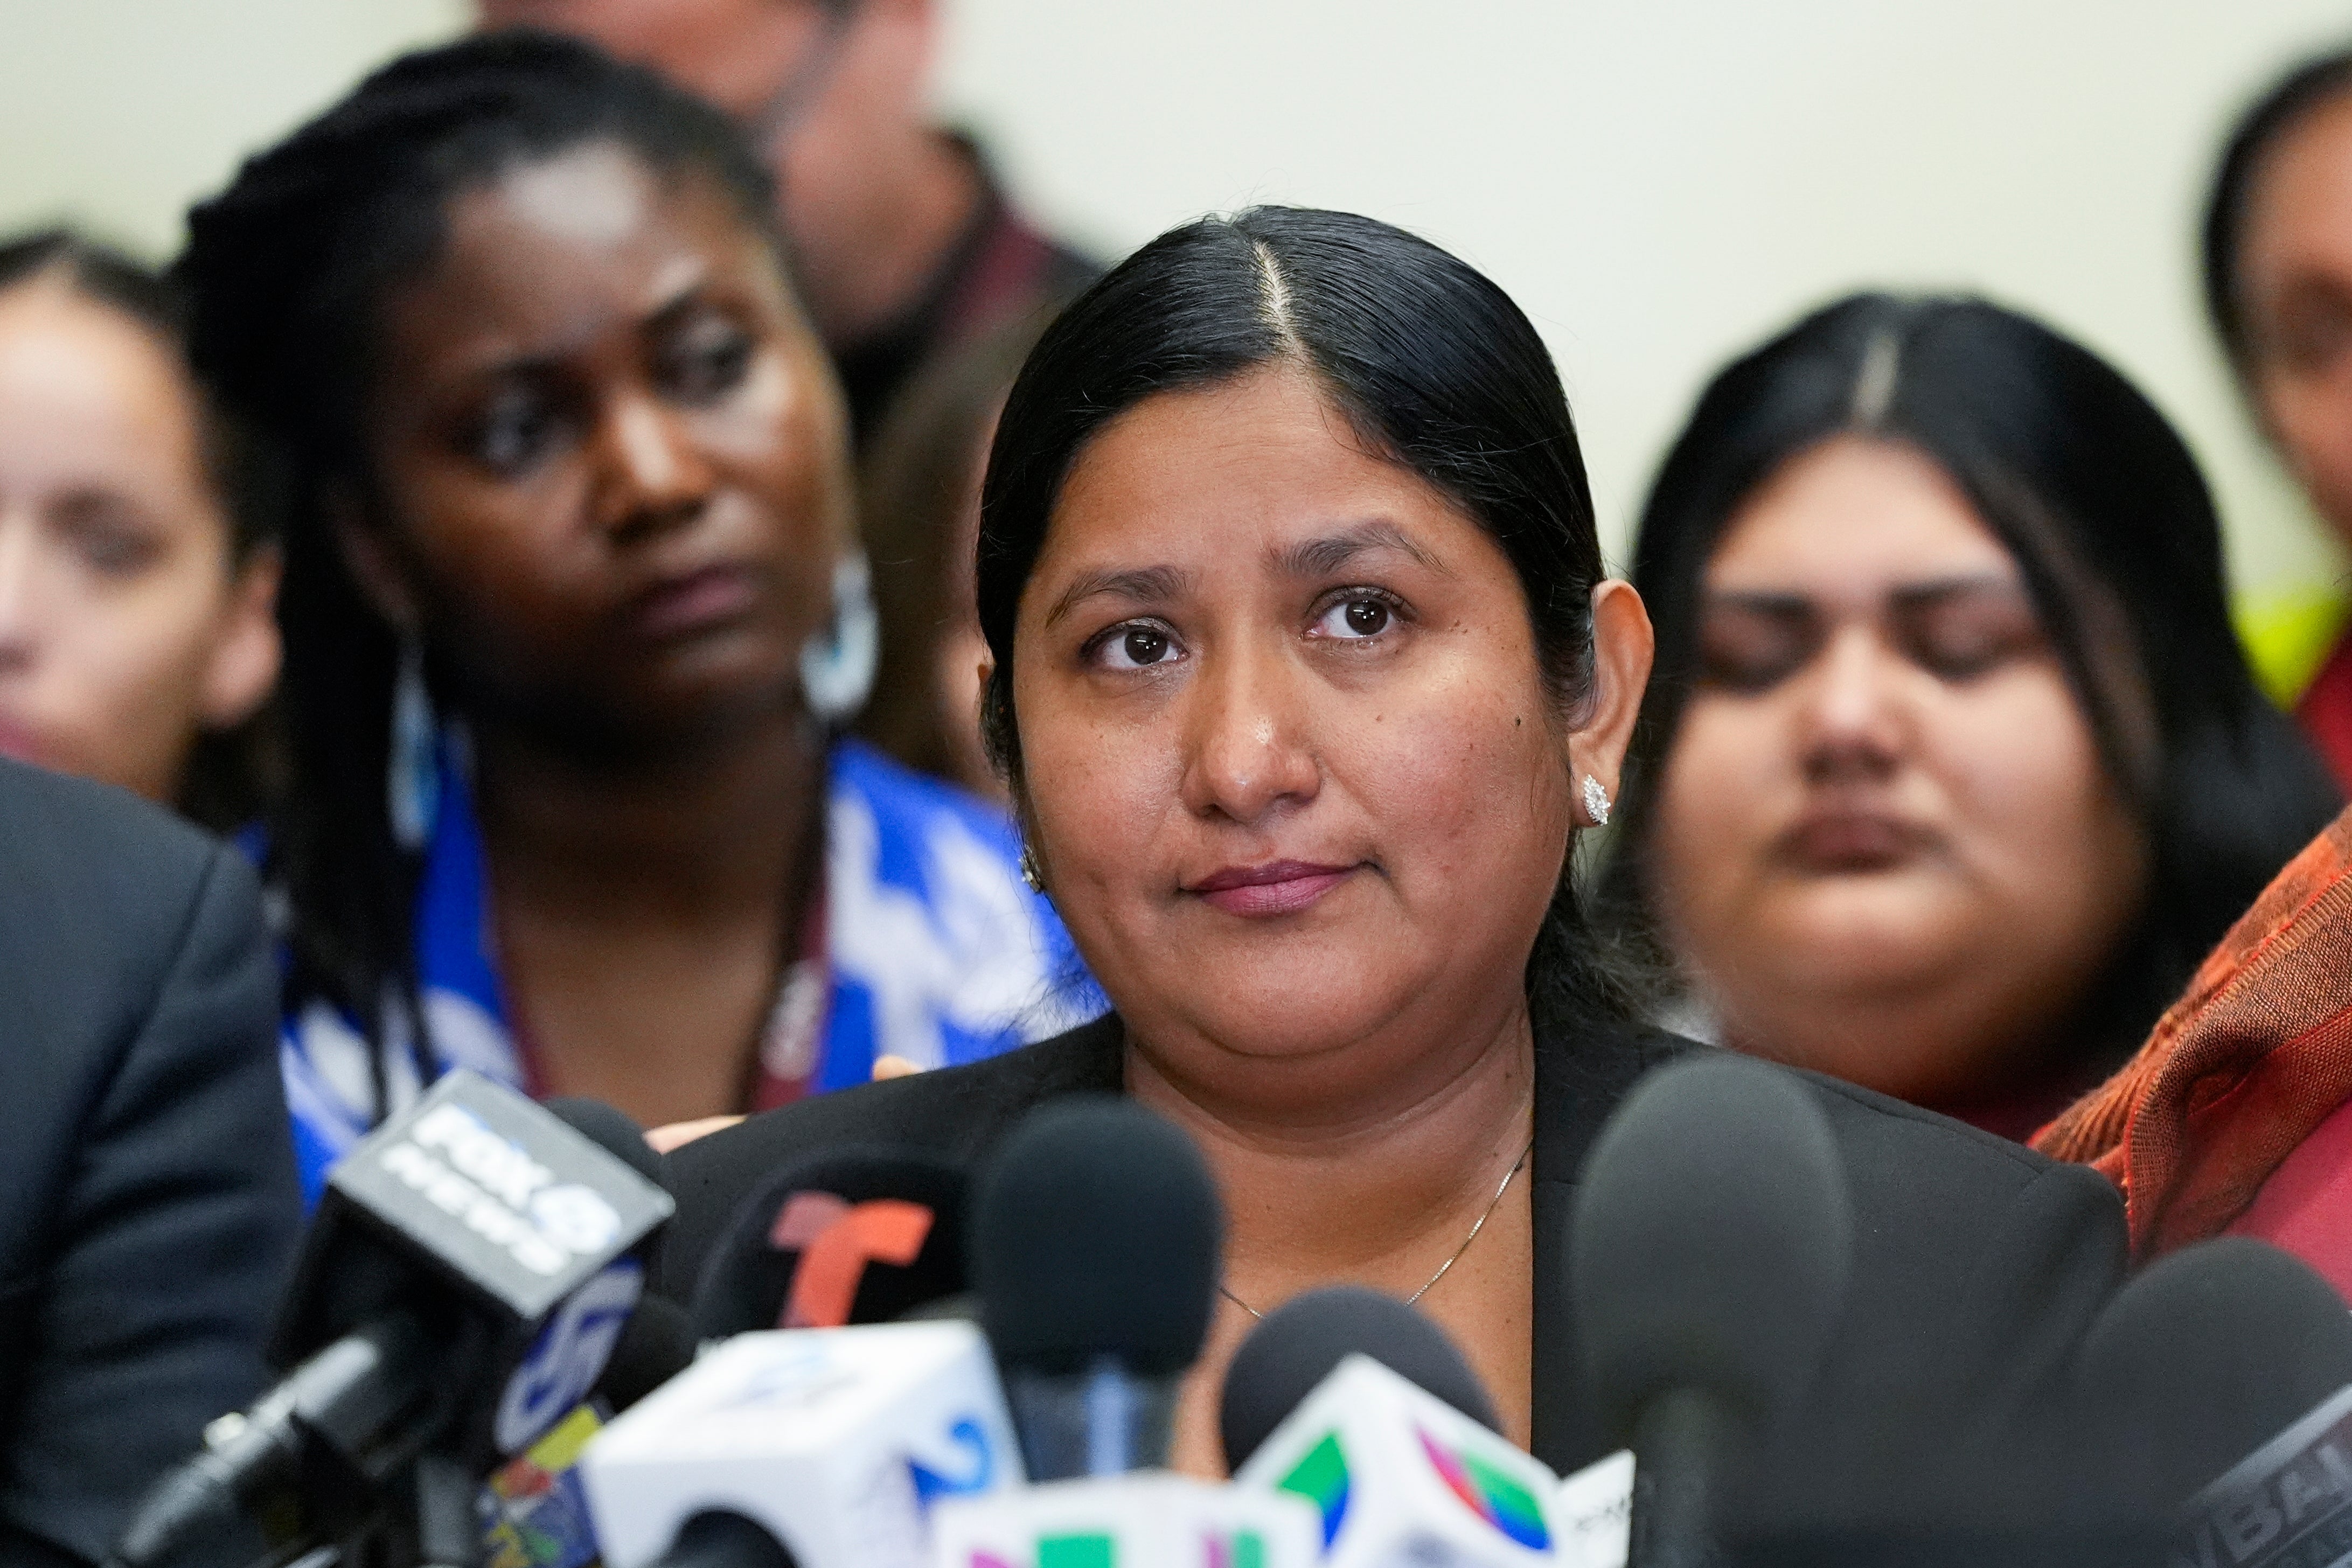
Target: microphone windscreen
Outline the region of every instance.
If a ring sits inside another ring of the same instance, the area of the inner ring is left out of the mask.
[[[1175,1375],[1197,1360],[1209,1322],[1222,1243],[1222,1211],[1211,1173],[1189,1137],[1167,1119],[1121,1097],[1088,1094],[1054,1100],[1034,1111],[1009,1134],[985,1176],[975,1204],[972,1267],[988,1336],[1004,1366],[1049,1375],[1075,1374],[1106,1358],[1139,1376]]]
[[[540,1102],[542,1108],[626,1164],[647,1181],[657,1186],[666,1186],[661,1156],[645,1141],[644,1131],[632,1118],[604,1102],[583,1097],[558,1097]]]
[[[2292,1256],[2257,1239],[2224,1237],[2192,1245],[2158,1260],[2116,1294],[2086,1336],[2076,1366],[2075,1385],[2127,1505],[2150,1511],[2172,1509],[2352,1381],[2352,1313],[2326,1281]]]
[[[1220,1431],[1229,1473],[1239,1469],[1293,1410],[1350,1354],[1365,1354],[1487,1427],[1499,1433],[1501,1425],[1484,1385],[1444,1332],[1416,1310],[1381,1292],[1352,1286],[1336,1286],[1304,1292],[1263,1319],[1238,1348],[1226,1373],[1220,1407]]]
[[[788,1326],[823,1327],[893,1322],[925,1304],[966,1290],[966,1176],[954,1164],[912,1150],[850,1145],[823,1152],[779,1171],[747,1196],[710,1250],[695,1291],[692,1322],[704,1340]]]
[[[1579,1179],[1570,1243],[1570,1284],[1583,1370],[1606,1432],[1628,1443],[1636,1416],[1654,1396],[1672,1389],[1695,1389],[1730,1402],[1751,1420],[1768,1419],[1812,1376],[1843,1307],[1853,1249],[1851,1197],[1827,1119],[1800,1080],[1784,1070],[1727,1052],[1711,1052],[1659,1068],[1633,1088],[1600,1134]]]
[[[593,1390],[617,1415],[693,1364],[698,1343],[687,1310],[661,1296],[642,1295],[625,1324]]]

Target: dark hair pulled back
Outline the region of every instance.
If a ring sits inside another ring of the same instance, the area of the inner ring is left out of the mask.
[[[2270,151],[2310,115],[2352,90],[2352,48],[2311,57],[2292,68],[2244,110],[2229,136],[2208,197],[2201,230],[2202,283],[2208,316],[2234,367],[2242,374],[2252,367],[2259,351],[2244,311],[2240,263],[2254,185]]]
[[[187,382],[205,479],[218,501],[227,527],[226,566],[235,572],[278,538],[283,501],[274,482],[276,470],[258,459],[246,430],[186,375],[189,304],[184,288],[121,251],[62,225],[0,241],[0,291],[51,280],[152,335]],[[252,821],[273,792],[278,761],[271,713],[266,710],[231,729],[199,734],[185,766],[176,803],[185,815],[215,831],[230,831]]]
[[[1611,923],[1655,948],[1648,882],[1659,778],[1696,683],[1706,569],[1743,503],[1790,461],[1836,436],[1855,435],[1907,445],[1943,470],[2014,559],[2108,773],[2138,819],[2153,852],[2151,883],[2139,927],[2088,1006],[2075,1065],[2095,1067],[2133,1049],[2207,952],[2277,871],[2335,815],[2338,796],[2315,754],[2255,686],[2228,615],[2220,522],[2195,459],[2161,413],[2105,361],[2032,319],[1980,299],[1860,294],[1822,308],[1718,373],[1663,462],[1641,520],[1633,577],[1657,630],[1656,666],[1627,767],[1624,815],[1601,893]]]
[[[511,171],[592,143],[611,143],[666,175],[691,172],[713,182],[782,259],[770,175],[724,115],[641,68],[620,63],[577,39],[512,29],[410,54],[372,73],[338,104],[246,163],[226,191],[190,211],[188,245],[174,271],[192,298],[191,360],[215,397],[265,437],[284,473],[289,499],[280,618],[288,649],[283,688],[292,775],[284,807],[271,821],[270,867],[290,910],[288,1009],[321,997],[362,1021],[377,1072],[381,1107],[388,1003],[396,1003],[408,1024],[404,1038],[425,1081],[436,1072],[417,1003],[412,935],[419,858],[398,847],[389,823],[385,782],[398,640],[352,580],[335,532],[331,503],[361,507],[373,522],[387,519],[366,455],[369,407],[382,307],[389,290],[435,262],[452,200]]]
[[[977,567],[978,614],[995,664],[983,695],[983,734],[1018,798],[1023,798],[1018,721],[1013,700],[1015,618],[1065,479],[1088,442],[1119,414],[1155,395],[1223,383],[1264,366],[1293,365],[1311,375],[1361,442],[1445,495],[1503,547],[1526,596],[1546,680],[1565,714],[1588,701],[1592,675],[1591,591],[1604,575],[1590,492],[1571,416],[1549,354],[1525,314],[1490,279],[1439,247],[1382,222],[1337,211],[1265,206],[1186,224],[1154,239],[1095,284],[1048,328],[1010,391],[983,483]],[[1566,863],[1528,967],[1528,997],[1543,1017],[1582,1007],[1622,1008],[1628,992],[1587,931]]]

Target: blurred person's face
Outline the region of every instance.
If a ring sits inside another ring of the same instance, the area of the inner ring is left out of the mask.
[[[2093,986],[2143,898],[2148,852],[2109,777],[2013,560],[1941,470],[1910,449],[1848,437],[1797,457],[1752,496],[1731,521],[1705,573],[1699,674],[1665,765],[1654,829],[1654,899],[1671,945],[1721,1020],[1727,1042],[1913,1100],[1944,1103],[2001,1091]]]
[[[2251,347],[2250,378],[2259,414],[2317,510],[2341,538],[2352,542],[2352,97],[2315,110],[2269,151],[2250,194],[2240,257],[2242,298]]]
[[[554,736],[602,744],[660,743],[798,701],[797,657],[831,616],[830,572],[849,535],[843,415],[829,369],[764,240],[711,181],[689,172],[660,176],[614,145],[593,143],[510,171],[450,202],[439,260],[388,299],[371,433],[376,495],[346,533],[355,567],[394,623],[420,630],[469,706]]]
[[[1431,1073],[1457,1071],[1523,1017],[1523,968],[1561,869],[1574,817],[1572,770],[1612,786],[1647,663],[1647,625],[1629,588],[1612,584],[1598,636],[1604,693],[1586,716],[1561,714],[1543,681],[1528,605],[1507,556],[1479,526],[1411,471],[1370,455],[1299,371],[1275,367],[1216,387],[1153,396],[1114,419],[1084,447],[1067,476],[1017,612],[1013,683],[1027,816],[1051,894],[1091,967],[1156,1068],[1179,1086],[1312,1094],[1301,1113],[1373,1084],[1427,1093]],[[1446,1062],[1430,1059],[1431,1040],[1452,1042]]]
[[[162,803],[175,798],[190,751],[201,732],[240,724],[261,705],[276,678],[280,647],[273,616],[277,560],[264,552],[239,569],[228,519],[206,470],[195,394],[174,353],[145,327],[58,282],[36,279],[0,293],[0,753],[126,787]]]
[[[781,218],[796,249],[805,302],[824,333],[845,340],[874,323],[845,315],[862,290],[856,271],[908,221],[903,209],[908,146],[926,138],[926,96],[936,37],[932,0],[859,0],[843,31],[828,44],[825,8],[814,0],[477,0],[484,27],[528,25],[583,37],[622,59],[646,64],[730,114],[761,140],[781,183]]]
[[[814,0],[477,0],[478,16],[485,28],[529,26],[591,39],[614,57],[652,66],[676,83],[742,120],[757,115],[809,56],[824,29],[824,9]]]

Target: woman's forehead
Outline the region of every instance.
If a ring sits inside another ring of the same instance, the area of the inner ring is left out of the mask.
[[[1208,387],[1156,394],[1112,420],[1079,454],[1055,500],[1040,566],[1068,572],[1127,569],[1144,557],[1192,570],[1312,570],[1381,549],[1438,564],[1461,552],[1464,534],[1483,535],[1450,499],[1411,470],[1370,449],[1306,375],[1279,366]]]
[[[1719,591],[1817,587],[1879,591],[1916,580],[1969,576],[2015,578],[2017,570],[2010,552],[1945,471],[1924,455],[1900,444],[1841,437],[1791,459],[1738,508],[1713,551],[1706,573],[1708,589]]]

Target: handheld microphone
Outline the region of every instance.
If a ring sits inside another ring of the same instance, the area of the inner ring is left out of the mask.
[[[271,1360],[293,1370],[250,1410],[214,1422],[204,1451],[158,1482],[120,1539],[113,1557],[125,1568],[157,1564],[242,1519],[257,1521],[276,1546],[337,1540],[378,1517],[394,1493],[414,1493],[419,1556],[460,1564],[475,1556],[474,1489],[499,1457],[520,1452],[590,1393],[641,1290],[644,1265],[634,1251],[672,1212],[669,1197],[635,1169],[635,1129],[606,1107],[573,1112],[583,1127],[473,1073],[457,1070],[357,1145],[334,1169],[307,1238],[272,1346]]]
[[[2127,1520],[2177,1530],[2178,1560],[2248,1565],[2305,1550],[2315,1531],[2344,1537],[2338,1548],[2295,1561],[2335,1562],[2352,1537],[2352,1314],[2326,1281],[2279,1249],[2251,1239],[2221,1238],[2183,1249],[2155,1262],[2114,1296],[2083,1344],[2074,1384],[2092,1437],[2084,1447],[2103,1459],[2096,1493]]]
[[[1552,1500],[1559,1483],[1549,1469],[1500,1437],[1486,1392],[1442,1331],[1411,1308],[1370,1291],[1339,1287],[1306,1293],[1267,1317],[1234,1354],[1221,1409],[1221,1429],[1237,1485],[1293,1494],[1314,1505],[1325,1563],[1334,1568],[1406,1563],[1457,1563],[1462,1568],[1527,1568],[1558,1562]]]
[[[1179,1379],[1199,1356],[1207,1329],[1221,1249],[1222,1214],[1213,1179],[1199,1152],[1175,1124],[1121,1097],[1083,1094],[1050,1102],[1030,1113],[1008,1136],[982,1186],[975,1205],[971,1262],[985,1328],[996,1353],[1032,1477],[1041,1480],[1109,1475],[1165,1465]]]
[[[760,1330],[830,1327],[895,1321],[965,1291],[966,1178],[960,1167],[911,1150],[851,1146],[816,1155],[774,1174],[740,1202],[708,1255],[693,1297],[695,1330],[706,1341]]]
[[[714,1510],[740,1516],[770,1535],[800,1568],[918,1568],[929,1561],[929,1505],[945,1496],[985,1494],[1022,1481],[1021,1458],[985,1342],[971,1323],[922,1322],[740,1334],[713,1348],[590,1440],[579,1464],[604,1558],[611,1568],[675,1565],[696,1517]],[[733,1568],[757,1568],[739,1554]]]
[[[957,1500],[942,1505],[936,1517],[935,1568],[1312,1568],[1319,1560],[1316,1513],[1306,1502],[1286,1493],[1214,1485],[1163,1470],[1104,1478],[1051,1482],[982,1499]]]
[[[1570,1286],[1585,1383],[1600,1403],[1604,1430],[1636,1455],[1629,1559],[1635,1568],[1691,1568],[1721,1561],[1715,1526],[1738,1464],[1814,1375],[1844,1301],[1853,1244],[1851,1204],[1841,1160],[1823,1114],[1798,1082],[1778,1069],[1726,1052],[1661,1067],[1636,1086],[1600,1134],[1580,1180],[1570,1238]]]
[[[1433,1322],[1400,1301],[1376,1291],[1343,1285],[1305,1291],[1265,1316],[1237,1349],[1225,1374],[1220,1406],[1220,1432],[1228,1472],[1238,1472],[1268,1437],[1349,1354],[1366,1354],[1486,1427],[1499,1432],[1501,1426],[1486,1390],[1454,1345]]]

